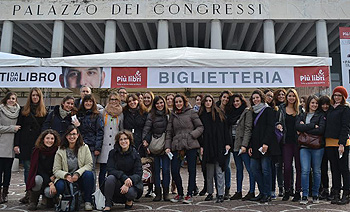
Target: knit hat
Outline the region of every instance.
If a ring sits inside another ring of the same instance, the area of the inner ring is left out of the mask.
[[[337,92],[341,93],[344,97],[346,100],[348,97],[348,93],[345,87],[341,86],[336,86],[338,87],[334,88],[333,92],[333,96],[335,92]]]

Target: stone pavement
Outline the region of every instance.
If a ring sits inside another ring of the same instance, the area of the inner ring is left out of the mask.
[[[184,211],[189,212],[205,212],[228,211],[253,212],[274,212],[281,211],[286,212],[293,211],[338,212],[350,212],[350,205],[339,206],[337,205],[332,205],[328,202],[322,201],[318,204],[309,204],[305,206],[298,203],[294,203],[290,201],[285,202],[278,198],[267,204],[262,204],[249,201],[228,201],[218,204],[213,201],[209,202],[204,201],[205,196],[202,197],[196,196],[192,205],[189,205],[177,203],[163,202],[165,201],[157,202],[153,202],[151,198],[146,198],[142,197],[139,202],[135,203],[131,211],[167,211],[180,212]],[[5,211],[27,211],[27,206],[25,205],[19,204],[18,200],[24,195],[25,186],[23,180],[23,169],[17,172],[13,172],[11,183],[9,198],[9,202],[5,204],[0,204],[0,212]],[[199,165],[197,168],[197,184],[200,189],[203,187],[203,178]],[[231,194],[233,194],[236,189],[234,165],[232,168],[232,183]],[[186,191],[187,186],[187,170],[183,168],[181,171],[183,178],[183,184]],[[249,187],[247,172],[245,175],[243,190],[243,194],[246,194]],[[124,211],[124,205],[114,205],[111,211]],[[40,206],[38,211],[55,211],[52,209],[46,209],[42,206]]]

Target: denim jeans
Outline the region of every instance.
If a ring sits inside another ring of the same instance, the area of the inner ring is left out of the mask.
[[[79,186],[79,189],[84,192],[84,202],[88,202],[92,203],[92,195],[94,184],[94,176],[92,171],[85,171],[82,176],[80,176],[77,182]],[[63,194],[65,186],[65,183],[63,179],[61,179],[57,181],[55,185],[56,186],[57,194]]]
[[[163,155],[158,155],[154,156],[154,163],[155,183],[155,187],[161,187],[161,182],[160,171],[162,168],[162,174],[163,188],[169,188],[170,182],[170,160],[166,153]]]
[[[227,157],[227,164],[226,164],[227,166],[225,172],[225,188],[228,189],[231,187],[231,162],[230,164],[231,158],[231,153],[230,151]]]
[[[24,171],[24,180],[25,184],[27,184],[28,174],[29,176],[30,164],[30,160],[24,160],[22,161],[21,161],[23,165]]]
[[[272,188],[271,192],[275,193],[276,191],[276,177],[277,179],[278,187],[281,188],[285,187],[284,186],[283,180],[284,182],[283,175],[283,165],[282,156],[274,156],[276,157],[272,158],[272,164],[271,162],[272,168]]]
[[[255,191],[255,181],[253,173],[251,172],[250,165],[250,158],[248,154],[246,153],[244,153],[240,155],[238,155],[238,152],[233,152],[234,159],[236,167],[236,176],[237,188],[237,192],[242,192],[243,173],[243,162],[245,166],[249,175],[249,179],[250,187],[249,192],[252,193]]]
[[[271,186],[272,182],[271,177],[272,177],[271,164],[271,157],[267,156],[264,156],[259,159],[257,159],[251,158],[250,165],[252,173],[253,171],[254,179],[257,181],[260,193],[266,196],[271,196]]]
[[[301,148],[300,151],[300,158],[302,158],[301,163],[301,183],[302,187],[303,195],[307,197],[309,194],[309,178],[311,167],[312,169],[313,176],[312,195],[314,196],[318,196],[320,184],[321,182],[321,168],[322,158],[324,153],[324,149],[323,148],[319,149]]]
[[[187,195],[193,196],[192,195],[195,187],[196,179],[196,159],[197,149],[192,149],[190,150],[186,150],[186,154],[185,152],[187,162],[189,175],[188,188]],[[173,154],[173,158],[171,162],[171,169],[172,177],[175,182],[176,186],[177,186],[178,194],[183,196],[184,195],[182,183],[182,179],[180,173],[181,164],[182,160],[180,158],[178,151],[174,151]]]

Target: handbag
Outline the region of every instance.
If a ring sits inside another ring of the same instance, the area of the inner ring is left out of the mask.
[[[152,139],[148,148],[149,148],[150,152],[155,155],[158,155],[164,152],[165,144],[165,133],[164,133],[158,138],[154,138],[156,137],[152,136]]]
[[[98,190],[97,190],[92,194],[94,206],[95,206],[96,210],[102,211],[104,209],[105,205],[105,197],[99,188]]]
[[[321,147],[322,136],[318,135],[308,134],[304,132],[299,135],[298,140],[299,145],[308,147],[313,149],[317,149]]]

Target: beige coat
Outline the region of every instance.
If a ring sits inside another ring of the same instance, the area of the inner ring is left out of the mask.
[[[252,129],[253,121],[253,113],[249,108],[245,108],[238,121],[237,122],[236,135],[234,143],[234,151],[240,151],[238,150],[242,147],[241,146],[247,147],[249,142],[251,138]]]
[[[68,166],[66,149],[63,149],[59,148],[56,153],[54,161],[53,169],[53,173],[57,179],[55,180],[64,179],[66,175],[69,174],[68,170]],[[89,147],[85,144],[79,148],[77,157],[78,159],[78,166],[79,168],[76,172],[81,176],[86,171],[92,171],[93,166],[92,163],[93,163],[91,153]]]

